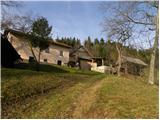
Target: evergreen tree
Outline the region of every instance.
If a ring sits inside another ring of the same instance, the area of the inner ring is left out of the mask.
[[[99,44],[99,41],[97,37],[95,40],[94,38],[94,45]]]
[[[103,45],[105,44],[105,42],[103,38],[100,39],[100,44]]]
[[[49,47],[49,41],[51,40],[51,36],[50,36],[52,28],[52,26],[49,26],[47,19],[43,17],[41,17],[39,18],[33,22],[32,26],[32,30],[30,38],[31,48],[32,53],[34,57],[38,64],[40,63],[40,56],[42,51]],[[36,47],[40,49],[39,50],[38,58],[36,57],[32,48],[32,47]],[[39,70],[39,69],[40,68],[36,69]]]
[[[84,46],[90,51],[92,51],[93,44],[91,40],[90,36],[88,36],[88,39],[84,41]]]

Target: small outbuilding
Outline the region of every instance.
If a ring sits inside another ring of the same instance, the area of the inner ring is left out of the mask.
[[[103,65],[104,61],[103,62],[103,58],[99,57],[94,57],[90,51],[86,48],[83,46],[78,47],[80,48],[75,49],[71,49],[70,54],[70,60],[68,66],[74,67],[78,67],[83,70],[91,70],[91,68]]]
[[[91,58],[86,56],[83,56],[78,58],[79,68],[83,70],[91,70],[92,65],[91,62],[92,64],[92,59]]]
[[[80,69],[87,70],[91,70],[91,66],[92,60],[91,58],[94,56],[89,52],[89,50],[83,46],[78,47],[80,48],[75,49],[71,49],[70,52],[69,58],[69,62],[68,66],[75,67],[79,67]]]
[[[121,72],[124,72],[125,74],[130,73],[128,74],[140,75],[143,71],[144,68],[147,67],[147,64],[141,60],[137,58],[130,57],[124,56],[122,56],[122,61]]]

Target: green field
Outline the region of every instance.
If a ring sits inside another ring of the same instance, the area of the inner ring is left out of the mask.
[[[40,70],[42,70],[38,72],[31,69],[10,69],[2,68],[1,71],[2,78],[1,79],[2,106],[1,118],[67,118],[158,118],[158,86],[154,85],[149,85],[140,77],[126,76],[128,77],[119,77],[112,75],[102,74],[94,72],[87,71],[83,71],[66,67],[55,66],[47,65],[41,65]]]

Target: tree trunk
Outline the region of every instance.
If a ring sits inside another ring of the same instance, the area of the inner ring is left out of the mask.
[[[155,65],[156,51],[158,47],[159,32],[159,17],[158,19],[159,15],[157,15],[156,24],[156,33],[154,42],[153,49],[151,54],[150,67],[149,74],[149,78],[148,83],[150,84],[154,84],[155,80],[154,82],[154,74],[155,70],[154,72],[155,68]]]
[[[39,49],[38,60],[39,65],[40,63],[40,59],[41,51],[39,47]]]
[[[158,43],[157,42],[159,41],[155,40],[158,38],[155,38],[153,50],[151,56],[150,64],[149,77],[149,82],[148,80],[149,84],[154,84],[154,77],[155,63],[156,51]]]
[[[149,77],[148,83],[150,84],[154,84],[154,77],[155,63],[156,54],[156,50],[158,47],[158,34],[159,34],[157,30],[156,33],[154,44],[153,49],[151,56],[150,64]]]
[[[120,72],[122,60],[121,50],[119,48],[117,44],[116,46],[118,53],[118,65],[117,72],[118,76],[121,76]]]
[[[36,64],[36,70],[39,71],[40,71],[40,59],[41,51],[39,47],[38,61]]]
[[[31,51],[33,56],[36,61],[37,62],[38,62],[35,54],[33,50],[32,45],[30,45]]]

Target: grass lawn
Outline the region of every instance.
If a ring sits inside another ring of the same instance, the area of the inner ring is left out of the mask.
[[[2,68],[1,71],[2,78],[1,79],[2,105],[2,118],[158,118],[158,86],[155,85],[151,86],[147,84],[139,77],[133,78],[135,77],[116,77],[116,76],[87,71],[83,71],[71,68],[49,65],[41,65],[41,72],[34,71],[26,66],[22,68],[27,68],[27,70],[23,69],[10,69]]]

